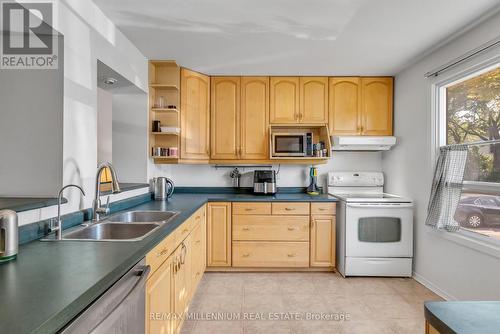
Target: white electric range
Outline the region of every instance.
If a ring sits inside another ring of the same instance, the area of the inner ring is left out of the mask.
[[[328,177],[328,192],[340,200],[337,211],[337,267],[342,276],[385,276],[412,277],[413,237],[413,205],[411,200],[383,192],[384,178],[383,174],[379,172],[329,172]]]

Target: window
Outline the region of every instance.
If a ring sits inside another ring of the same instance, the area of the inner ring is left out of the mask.
[[[494,142],[500,139],[500,64],[496,64],[439,87],[439,94],[441,119],[444,123],[441,130],[441,144],[451,144],[470,143],[469,152],[464,179],[464,190],[454,217],[464,229],[495,239],[500,240],[500,143]]]

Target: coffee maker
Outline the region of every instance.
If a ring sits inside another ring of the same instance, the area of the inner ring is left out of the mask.
[[[254,194],[275,194],[277,190],[276,181],[276,172],[273,170],[254,170]]]

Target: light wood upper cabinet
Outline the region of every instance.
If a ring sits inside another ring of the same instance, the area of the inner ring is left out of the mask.
[[[328,123],[328,77],[300,77],[300,103],[299,122],[309,124],[324,124]]]
[[[389,77],[331,77],[329,84],[329,119],[330,133],[333,135],[392,135],[393,95],[393,78]]]
[[[208,204],[207,209],[207,266],[213,266],[218,267],[231,266],[231,202],[213,202]]]
[[[275,124],[297,123],[299,120],[300,107],[299,103],[300,99],[300,81],[298,77],[270,77],[270,123]]]
[[[362,91],[361,104],[362,134],[367,135],[392,135],[393,96],[393,77],[366,77],[361,79]]]
[[[209,144],[210,140],[209,136],[210,120],[210,78],[206,75],[182,68],[181,73],[181,143],[180,156],[182,159],[199,160],[205,160],[209,159]]]
[[[269,77],[241,77],[241,132],[240,149],[241,153],[240,158],[245,159],[269,159],[269,132],[268,128],[269,120]]]
[[[173,313],[172,277],[172,258],[168,258],[149,278],[146,284],[146,334],[152,334],[161,333],[168,334],[172,333],[174,324],[171,320],[166,317],[159,319],[151,320],[150,315],[153,314],[167,315]]]
[[[329,81],[329,115],[330,135],[357,135],[361,134],[361,118],[359,112],[361,108],[361,81],[359,77],[332,77]]]
[[[320,216],[316,215],[311,217],[310,240],[310,267],[334,267],[335,265],[335,221],[335,216],[328,215],[326,216]]]
[[[211,82],[211,153],[210,155],[212,159],[238,159],[240,145],[239,141],[240,133],[239,123],[240,111],[240,77],[212,77]]]

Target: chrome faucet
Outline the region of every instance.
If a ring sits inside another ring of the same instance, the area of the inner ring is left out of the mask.
[[[100,187],[101,183],[100,181],[102,172],[107,168],[108,168],[111,174],[111,178],[112,180],[111,185],[111,189],[113,194],[120,193],[121,191],[118,181],[117,175],[115,170],[111,163],[106,162],[99,165],[96,176],[95,197],[93,203],[93,209],[92,222],[95,223],[100,221],[100,215],[104,215],[109,213],[109,202],[110,198],[108,195],[106,207],[101,207],[100,194]]]
[[[62,197],[63,191],[67,188],[71,187],[75,187],[79,189],[83,195],[84,196],[86,195],[85,194],[84,190],[79,186],[74,184],[70,184],[63,187],[62,187],[58,194],[58,205],[57,218],[55,223],[54,225],[52,220],[50,230],[56,232],[55,235],[56,239],[61,240],[62,238],[62,224],[61,213]]]

